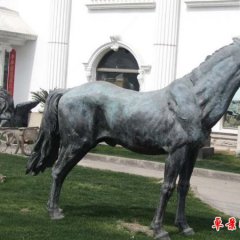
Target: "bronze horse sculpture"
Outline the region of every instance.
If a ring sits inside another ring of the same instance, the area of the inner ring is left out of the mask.
[[[74,166],[93,148],[100,142],[105,142],[112,146],[119,144],[133,151],[148,154],[159,154],[165,149],[169,154],[165,164],[164,182],[162,186],[159,204],[152,222],[154,233],[156,239],[170,239],[168,234],[163,228],[164,213],[169,199],[176,185],[177,176],[179,179],[177,187],[178,195],[178,205],[176,214],[175,223],[184,234],[189,235],[195,234],[193,229],[188,225],[185,214],[185,200],[189,188],[191,176],[199,149],[209,136],[211,129],[226,111],[235,93],[240,85],[240,38],[235,38],[231,44],[222,48],[206,58],[207,59],[189,74],[180,79],[176,80],[163,89],[144,93],[123,89],[106,82],[92,82],[72,89],[55,91],[48,97],[38,140],[28,162],[27,171],[36,174],[48,167],[52,167],[52,175],[53,181],[48,204],[48,211],[53,219],[63,218],[63,214],[58,205],[61,188],[65,178]]]

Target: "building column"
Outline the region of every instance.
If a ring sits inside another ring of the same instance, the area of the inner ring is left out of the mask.
[[[70,26],[71,14],[71,10],[72,0],[51,0],[51,6],[50,15],[51,13],[50,21],[51,21],[49,38],[48,45],[49,52],[48,61],[48,85],[49,89],[60,88],[66,88],[67,73],[68,65],[68,58],[69,40]]]
[[[156,31],[154,47],[154,51],[155,55],[154,60],[154,76],[153,83],[155,89],[160,89],[166,86],[173,81],[176,77],[176,66],[177,56],[178,38],[181,0],[162,0],[157,2],[156,17]]]
[[[5,55],[7,51],[9,53],[12,49],[9,44],[1,44],[0,42],[0,88],[3,87],[4,87],[4,73],[5,59]]]

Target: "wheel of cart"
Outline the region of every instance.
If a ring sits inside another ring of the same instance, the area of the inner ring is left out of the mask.
[[[31,153],[34,145],[36,141],[38,136],[39,128],[37,127],[28,127],[26,128],[19,128],[19,129],[21,132],[20,145],[22,154],[29,156]]]
[[[18,151],[20,146],[19,139],[16,133],[16,131],[17,129],[10,128],[12,129],[9,129],[1,130],[0,135],[0,152],[12,154],[16,154]]]

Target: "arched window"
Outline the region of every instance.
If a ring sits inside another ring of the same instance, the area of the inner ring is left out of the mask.
[[[131,89],[137,91],[139,91],[139,83],[137,78],[139,67],[137,62],[133,55],[126,49],[124,48],[120,48],[116,51],[112,50],[106,53],[100,61],[97,67],[96,71],[96,80],[100,80],[110,82],[124,88]]]

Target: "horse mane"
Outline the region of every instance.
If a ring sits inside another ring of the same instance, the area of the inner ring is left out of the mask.
[[[240,47],[240,37],[234,37],[233,39],[234,43],[239,44]]]
[[[196,83],[199,79],[201,77],[213,69],[216,65],[216,64],[233,55],[236,55],[236,51],[240,51],[240,39],[238,38],[233,38],[233,42],[232,43],[217,50],[211,55],[207,56],[204,62],[201,63],[197,68],[193,69],[191,73],[189,75],[191,82],[192,80],[193,85],[197,84]],[[240,62],[240,57],[239,60]]]

